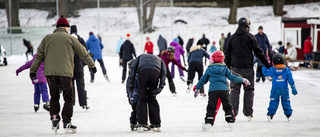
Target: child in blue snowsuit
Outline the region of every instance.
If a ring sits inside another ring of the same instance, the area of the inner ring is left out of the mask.
[[[272,82],[272,86],[268,111],[267,116],[268,114],[268,119],[271,120],[276,113],[279,104],[280,98],[281,96],[281,102],[284,112],[284,113],[288,119],[292,114],[292,109],[290,103],[288,84],[289,83],[292,89],[292,94],[295,95],[297,94],[297,91],[295,87],[293,77],[292,79],[292,74],[289,68],[285,67],[284,62],[284,58],[282,54],[278,53],[274,55],[273,60],[274,66],[268,69],[265,67],[262,68],[262,71],[265,76],[271,76],[273,77]]]
[[[138,73],[136,73],[135,78],[134,87],[133,91],[130,91],[129,88],[129,82],[130,84],[129,80],[130,80],[128,75],[126,86],[127,96],[130,104],[132,108],[132,110],[130,118],[130,127],[132,131],[135,131],[137,129],[137,125],[136,108],[137,104],[140,96],[138,87],[138,83],[139,77]],[[128,62],[129,74],[130,75],[131,66],[133,62],[136,59],[133,59]]]

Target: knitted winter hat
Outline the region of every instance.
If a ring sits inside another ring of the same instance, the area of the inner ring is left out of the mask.
[[[129,32],[126,36],[129,38],[130,36]]]
[[[196,45],[203,45],[203,42],[200,40],[199,39]]]
[[[263,27],[261,25],[260,27],[259,25],[258,30],[262,29],[263,31]]]
[[[174,38],[173,41],[174,41],[178,43],[179,43],[179,39],[178,38]]]
[[[69,23],[67,19],[62,16],[64,15],[61,15],[61,16],[58,20],[56,24],[56,28],[61,27],[70,27]]]
[[[311,37],[309,36],[308,35],[307,40],[311,40]]]
[[[94,34],[91,30],[89,33],[89,36],[94,35]]]
[[[70,33],[72,34],[73,33],[77,33],[77,29],[76,25],[72,25],[70,28]]]

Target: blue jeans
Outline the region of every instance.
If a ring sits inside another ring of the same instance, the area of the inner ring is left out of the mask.
[[[312,57],[312,53],[307,53],[309,54],[304,54],[305,56],[305,60],[307,61],[311,61]],[[307,68],[309,66],[307,65],[311,63],[309,63],[305,63],[305,67]]]

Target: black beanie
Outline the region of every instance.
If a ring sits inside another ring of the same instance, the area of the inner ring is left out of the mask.
[[[200,40],[199,39],[196,45],[203,45],[203,42]]]
[[[260,26],[259,25],[258,30],[261,29],[263,30],[263,28],[264,27]]]
[[[77,33],[77,29],[76,25],[72,25],[70,29],[70,33],[72,34],[73,33]]]

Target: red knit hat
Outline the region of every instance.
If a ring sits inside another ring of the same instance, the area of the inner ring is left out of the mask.
[[[61,15],[61,16],[58,20],[56,24],[56,28],[61,27],[70,27],[69,23],[67,19],[62,16],[64,15]]]
[[[130,37],[130,34],[129,33],[125,36]]]

